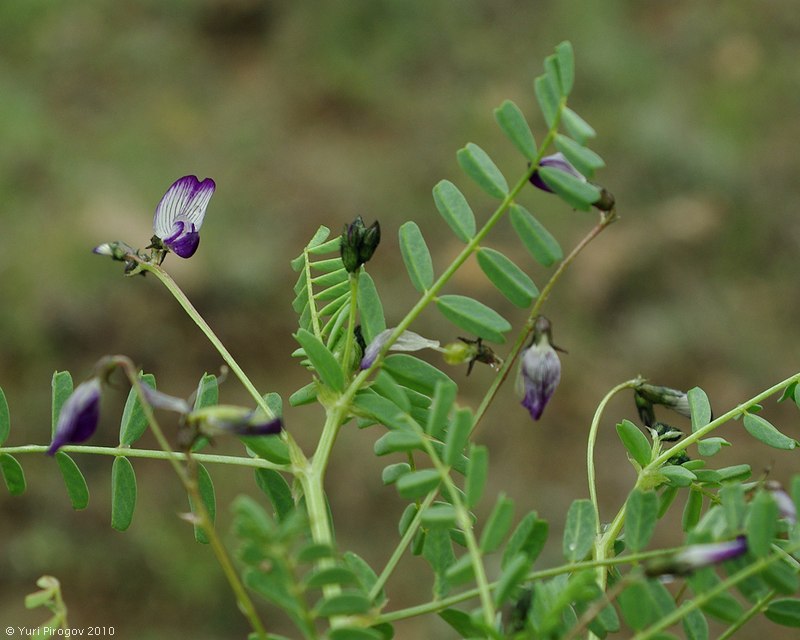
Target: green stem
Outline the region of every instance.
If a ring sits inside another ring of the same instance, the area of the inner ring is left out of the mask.
[[[540,293],[522,329],[510,351],[497,373],[476,412],[472,429],[474,431],[484,416],[500,387],[507,378],[516,359],[523,348],[533,328],[536,318],[555,285],[569,266],[589,243],[604,229],[616,219],[616,215],[612,213],[602,214],[601,219],[573,249],[570,253],[560,264]]]
[[[161,460],[171,460],[186,461],[187,457],[185,453],[170,451],[128,448],[123,446],[119,447],[106,447],[82,445],[64,445],[59,450],[68,453],[103,455],[115,457],[143,458]],[[239,456],[193,453],[192,457],[198,462],[268,469],[285,472],[290,470],[285,466],[276,464],[260,458],[247,458]],[[49,445],[24,445],[11,447],[0,447],[0,453],[18,454],[35,453],[42,453],[48,450]]]
[[[349,376],[352,370],[352,366],[354,335],[358,307],[357,303],[358,299],[358,285],[361,269],[355,273],[349,273],[350,295],[350,301],[348,321],[342,364],[345,376]]]
[[[747,578],[761,572],[772,563],[782,558],[777,553],[757,559],[751,564],[736,572],[727,579],[720,582],[712,588],[699,594],[651,626],[635,635],[631,640],[646,640],[653,637],[663,630],[678,622],[688,613],[693,610],[698,609],[718,595],[730,589]],[[800,545],[794,545],[791,551],[796,551]]]
[[[406,549],[413,539],[421,523],[424,512],[433,502],[438,492],[432,490],[419,506],[417,512],[394,550],[382,572],[378,577],[369,594],[370,601],[374,601],[377,597],[383,588],[399,562]]]
[[[681,548],[655,550],[608,558],[601,561],[595,560],[572,563],[548,569],[530,572],[525,578],[524,582],[529,582],[600,567],[606,567],[632,564],[656,557],[668,556],[678,552]],[[445,598],[386,613],[376,617],[371,623],[376,624],[393,622],[439,611],[454,605],[479,597],[480,591],[477,587]],[[494,590],[500,582],[496,581],[488,584],[489,590]]]
[[[221,341],[177,284],[166,271],[159,266],[132,255],[128,256],[136,260],[144,271],[152,272],[174,297],[188,315],[206,336],[255,401],[258,407],[270,418],[276,417],[262,396]]]
[[[763,596],[735,622],[730,626],[719,636],[717,640],[726,640],[731,637],[741,628],[754,617],[763,611],[776,594],[775,590],[770,590]]]
[[[207,535],[210,545],[228,581],[243,614],[248,620],[252,628],[260,638],[266,638],[266,631],[252,601],[244,587],[218,535],[200,494],[197,481],[180,464],[154,415],[136,368],[131,360],[122,356],[115,356],[110,361],[123,369],[138,397],[145,417],[154,436],[165,453],[170,454],[167,458],[185,489],[192,499],[197,523]],[[191,455],[187,461],[191,464]]]

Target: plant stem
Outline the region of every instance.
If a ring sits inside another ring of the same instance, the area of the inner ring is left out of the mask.
[[[185,489],[192,499],[198,524],[206,534],[210,544],[238,602],[240,609],[260,638],[266,638],[266,631],[253,603],[239,577],[228,554],[221,542],[200,494],[197,482],[180,464],[156,419],[141,382],[136,368],[131,360],[123,356],[115,356],[110,360],[125,372],[139,399],[142,409],[151,431],[165,453],[170,454],[167,458]],[[191,457],[188,453],[189,461],[191,465]]]
[[[161,460],[170,460],[187,461],[187,455],[181,452],[130,448],[122,446],[114,447],[108,447],[81,445],[65,445],[58,449],[67,453],[102,455],[117,457],[142,458]],[[261,458],[254,458],[211,454],[193,453],[192,458],[199,462],[267,469],[286,472],[290,470],[285,466],[276,464]],[[33,453],[42,453],[48,450],[49,445],[24,445],[11,447],[0,447],[0,453],[18,454]]]
[[[529,316],[515,342],[492,382],[476,412],[472,430],[476,429],[495,397],[500,387],[506,379],[515,361],[533,329],[536,318],[555,285],[569,266],[587,245],[604,229],[616,219],[616,214],[612,213],[603,214],[600,220],[589,232],[573,249],[570,253],[560,264],[541,291],[530,312]]]
[[[677,552],[682,548],[674,548],[643,552],[605,559],[601,561],[595,560],[572,563],[544,570],[532,571],[523,580],[527,582],[544,579],[568,573],[575,573],[585,569],[623,565],[640,562],[651,558],[671,555]],[[380,615],[371,623],[376,624],[401,620],[439,611],[449,607],[478,597],[480,593],[479,588],[474,588],[448,597]],[[495,581],[488,584],[490,590],[495,589],[499,581]]]
[[[345,346],[342,358],[342,366],[345,376],[350,376],[351,370],[353,353],[354,335],[358,306],[358,285],[361,268],[355,273],[348,273],[350,289],[350,301],[348,321],[345,340]]]
[[[261,410],[270,418],[276,417],[262,396],[224,345],[178,285],[164,269],[159,266],[130,254],[130,257],[136,259],[143,271],[147,271],[153,274],[167,289],[173,296],[192,320],[205,335],[253,398]]]
[[[768,566],[782,557],[777,554],[773,554],[758,559],[706,591],[696,594],[694,598],[665,616],[659,621],[635,635],[631,640],[646,640],[655,636],[661,631],[678,622],[691,610],[697,609],[718,595],[728,590],[747,578],[761,572]],[[800,545],[794,545],[791,550],[796,552]]]

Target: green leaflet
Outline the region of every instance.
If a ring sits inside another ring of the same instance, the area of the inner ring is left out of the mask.
[[[550,266],[563,258],[563,252],[558,242],[539,222],[536,218],[520,205],[514,204],[510,208],[510,217],[513,228],[526,248],[536,261],[546,267]]]
[[[534,81],[534,91],[542,114],[548,127],[552,128],[562,108],[560,102],[560,96],[555,92],[551,82],[546,74],[538,77]]]
[[[707,396],[703,390],[697,387],[690,389],[687,393],[687,398],[689,405],[693,432],[708,424],[711,420],[712,413],[710,404]]]
[[[200,497],[208,513],[212,526],[215,521],[216,513],[216,503],[214,486],[210,475],[204,465],[197,463],[197,484]],[[196,541],[203,544],[209,544],[209,539],[207,533],[200,526],[194,525],[194,536]],[[195,503],[191,495],[189,495],[189,503],[191,511],[195,514],[196,510]]]
[[[497,550],[510,529],[513,521],[514,505],[512,500],[501,494],[498,498],[494,508],[482,532],[479,545],[482,553],[490,553]]]
[[[557,134],[555,141],[555,146],[579,172],[588,179],[592,179],[595,171],[605,166],[603,159],[595,152],[588,148],[561,134]]]
[[[454,324],[468,332],[491,342],[504,343],[506,339],[502,334],[510,330],[512,325],[495,311],[482,303],[469,297],[458,295],[443,295],[436,299],[436,306],[442,314]]]
[[[399,241],[401,253],[409,276],[413,286],[421,294],[432,286],[434,279],[433,265],[429,251],[418,225],[413,220],[403,224],[399,230]]]
[[[565,106],[562,110],[561,115],[561,122],[571,137],[577,141],[580,145],[585,145],[590,138],[596,137],[596,132],[587,122],[571,109]]]
[[[647,545],[654,531],[658,515],[658,498],[654,490],[644,491],[635,488],[630,494],[627,500],[625,510],[625,544],[633,552],[642,551]]]
[[[281,521],[292,511],[295,505],[289,485],[281,474],[274,470],[270,469],[256,469],[255,473],[257,486],[267,495],[274,508],[276,518]]]
[[[598,187],[582,180],[566,172],[556,168],[543,166],[538,168],[538,174],[551,190],[559,196],[568,204],[574,208],[583,211],[590,211],[592,203],[597,202],[600,198],[601,192]]]
[[[315,370],[325,385],[336,391],[343,391],[346,383],[344,375],[340,366],[333,355],[327,348],[315,335],[304,329],[299,329],[295,337],[302,347]]]
[[[137,497],[137,486],[135,474],[132,464],[126,457],[117,457],[113,461],[111,479],[111,491],[112,495],[111,504],[111,525],[115,530],[124,531],[128,529],[132,521]]]
[[[62,451],[58,451],[54,456],[61,472],[72,507],[76,510],[81,510],[87,507],[89,499],[89,490],[85,478],[77,465],[69,455]]]
[[[442,481],[438,471],[434,469],[423,469],[406,474],[399,478],[396,483],[397,490],[401,497],[410,500],[424,496],[431,491],[436,489]]]
[[[769,422],[763,418],[757,415],[748,413],[744,415],[743,423],[745,428],[749,434],[761,442],[774,448],[786,450],[794,449],[797,445],[797,441],[783,434]]]
[[[120,446],[130,446],[140,438],[147,428],[148,424],[141,402],[135,388],[131,387],[123,412],[120,425]],[[141,371],[138,376],[142,384],[154,389],[156,388],[156,382],[153,374],[145,374]]]
[[[477,505],[483,494],[488,476],[488,449],[484,446],[477,446],[473,444],[469,456],[465,484],[465,503],[468,508],[472,508]]]
[[[458,238],[465,242],[471,240],[476,231],[476,223],[474,214],[465,197],[453,183],[447,180],[441,180],[433,189],[434,202],[439,212]]]
[[[0,473],[3,477],[8,490],[11,495],[21,495],[26,490],[26,483],[23,470],[19,462],[14,457],[9,454],[4,453],[0,453]]]
[[[580,561],[587,555],[593,544],[595,535],[595,518],[594,507],[589,499],[580,499],[575,501],[570,505],[567,515],[563,540],[563,552],[566,559],[572,562]]]
[[[633,423],[628,420],[624,420],[615,426],[619,437],[631,457],[640,467],[644,467],[649,463],[651,456],[651,444],[639,428]]]
[[[469,177],[490,196],[503,200],[509,192],[507,181],[486,152],[474,143],[469,143],[457,152],[457,159],[460,166]]]
[[[380,333],[387,328],[385,320],[383,307],[374,282],[370,275],[362,269],[359,273],[358,288],[358,308],[361,322],[362,334],[367,345]]]
[[[64,403],[71,394],[73,390],[73,381],[71,375],[68,371],[54,372],[51,383],[52,389],[52,410],[51,437],[54,437],[57,424],[61,409]]]
[[[494,116],[501,129],[522,154],[530,161],[535,161],[537,154],[537,146],[529,125],[522,112],[516,104],[510,100],[506,100],[499,107],[494,110]]]
[[[10,416],[9,409],[4,392],[0,387],[0,447],[4,444],[10,433]]]
[[[483,272],[504,296],[515,305],[521,308],[527,308],[539,293],[536,286],[527,274],[508,258],[500,252],[489,248],[480,248],[477,254],[477,261]]]

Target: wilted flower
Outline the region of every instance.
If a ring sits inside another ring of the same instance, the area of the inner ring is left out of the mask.
[[[532,343],[522,354],[517,384],[519,390],[524,394],[522,405],[527,409],[534,420],[538,420],[541,416],[546,405],[552,396],[560,380],[561,370],[561,364],[555,349],[552,345],[551,323],[543,316],[539,316],[535,323]]]
[[[99,422],[99,409],[101,390],[101,384],[99,379],[95,377],[78,385],[63,405],[58,420],[52,442],[46,453],[52,456],[64,445],[81,443],[87,440],[94,434]]]
[[[667,559],[652,560],[647,566],[646,573],[651,576],[667,574],[674,575],[686,575],[705,567],[717,564],[742,555],[747,552],[747,543],[744,536],[740,536],[733,540],[715,543],[691,545]]]
[[[380,241],[380,226],[377,220],[370,227],[366,227],[360,214],[353,222],[344,226],[340,246],[341,256],[345,269],[350,273],[356,272],[360,266],[369,261],[374,253]]]
[[[209,177],[200,182],[195,175],[183,176],[171,185],[157,206],[153,222],[155,236],[160,240],[164,247],[171,250],[182,258],[189,258],[196,252],[200,241],[199,230],[203,222],[207,207],[215,189],[215,182]]]
[[[480,337],[475,340],[459,337],[459,342],[449,343],[443,347],[443,355],[445,362],[451,365],[458,365],[468,361],[467,376],[471,373],[475,362],[480,362],[486,364],[494,368],[502,364],[502,360],[497,356],[491,348],[485,345]]]
[[[414,332],[406,330],[402,332],[389,349],[392,351],[404,351],[409,352],[429,348],[440,350],[440,342],[435,340],[428,339]],[[378,355],[386,344],[394,329],[390,328],[379,333],[370,343],[366,348],[360,364],[360,369],[365,370],[372,366]]]

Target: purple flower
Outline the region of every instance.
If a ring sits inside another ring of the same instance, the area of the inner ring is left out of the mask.
[[[535,322],[532,344],[522,354],[517,384],[519,389],[523,394],[523,399],[521,403],[529,412],[533,420],[538,420],[541,416],[546,405],[552,396],[560,380],[561,370],[560,360],[552,344],[551,326],[549,321],[543,316],[539,316]]]
[[[101,392],[101,386],[99,378],[92,378],[91,380],[81,383],[73,392],[66,401],[61,410],[52,442],[46,453],[52,456],[64,445],[80,443],[89,439],[94,433],[97,427],[99,419],[99,404]]]
[[[429,348],[440,350],[440,342],[435,340],[430,340],[414,332],[406,330],[402,332],[389,349],[393,351],[402,351],[409,352]],[[360,365],[361,370],[369,369],[372,365],[394,331],[394,328],[389,328],[379,333],[370,343],[365,350]]]
[[[651,576],[664,574],[679,575],[686,575],[705,567],[715,565],[742,555],[747,552],[747,544],[745,536],[740,536],[733,540],[722,542],[691,545],[667,559],[654,561],[649,564],[646,571]]]
[[[573,166],[561,152],[556,153],[542,158],[538,167],[547,167],[556,169],[567,173],[586,183],[586,178]],[[530,176],[530,181],[533,185],[542,190],[553,193],[552,189],[546,184],[537,171]]]
[[[171,185],[157,206],[154,218],[154,232],[164,245],[182,258],[189,258],[196,252],[200,241],[199,230],[203,222],[207,206],[215,189],[215,182],[209,177],[200,182],[195,175],[182,177]]]
[[[283,427],[283,423],[280,417],[268,417],[258,410],[251,410],[240,407],[227,405],[215,405],[192,411],[186,417],[187,423],[197,429],[198,433],[211,437],[219,435],[230,434],[242,436],[252,436],[275,435],[280,433]]]

